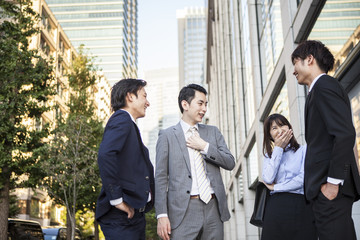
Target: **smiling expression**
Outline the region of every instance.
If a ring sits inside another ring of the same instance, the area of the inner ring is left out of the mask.
[[[202,122],[202,120],[207,110],[207,101],[206,96],[203,92],[195,91],[195,95],[193,99],[192,99],[190,103],[184,100],[182,102],[182,106],[184,110],[183,115],[183,120],[189,124],[193,126],[197,123]]]
[[[147,94],[144,88],[142,88],[137,92],[137,96],[136,98],[135,94],[131,94],[132,102],[132,115],[135,119],[144,117],[145,115],[146,110],[150,105],[149,101],[147,99]]]
[[[281,126],[276,123],[276,121],[273,121],[271,125],[270,131],[270,135],[273,140],[275,140],[279,135],[284,134],[288,129],[289,131],[289,127],[290,126],[286,125]]]

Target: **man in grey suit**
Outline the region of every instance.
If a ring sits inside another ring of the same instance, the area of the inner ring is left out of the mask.
[[[224,239],[223,222],[231,218],[228,210],[225,191],[220,172],[220,167],[231,171],[235,165],[234,158],[227,147],[223,137],[217,127],[200,124],[207,110],[206,89],[196,84],[189,84],[179,92],[178,102],[182,115],[180,122],[176,125],[160,131],[156,149],[155,196],[155,205],[158,222],[157,233],[164,240],[172,239],[176,240],[191,239],[215,240]]]

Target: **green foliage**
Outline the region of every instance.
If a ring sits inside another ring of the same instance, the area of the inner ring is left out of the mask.
[[[16,1],[0,1],[0,8],[2,12],[0,27],[0,141],[0,167],[1,171],[0,180],[0,204],[2,223],[4,217],[8,218],[8,213],[12,214],[14,209],[9,209],[9,190],[19,186],[35,186],[44,175],[41,171],[39,165],[44,159],[41,157],[45,147],[44,139],[48,136],[49,132],[46,125],[42,129],[30,128],[29,123],[31,119],[40,119],[42,114],[50,109],[44,104],[55,92],[52,87],[54,80],[53,76],[52,65],[40,56],[37,50],[29,50],[29,39],[40,30],[35,26],[40,17],[31,9],[31,0],[20,0]]]
[[[20,5],[16,5],[11,1],[0,1],[0,7],[3,11],[2,16],[3,21],[0,26],[0,136],[0,168],[2,173],[0,179],[0,186],[11,178],[13,188],[15,183],[23,183],[24,178],[21,179],[17,178],[25,173],[28,178],[26,180],[29,185],[36,185],[41,174],[38,165],[41,160],[41,154],[44,149],[44,144],[43,139],[47,137],[49,133],[48,129],[45,125],[41,130],[31,129],[23,124],[29,118],[36,119],[40,119],[42,114],[50,109],[44,104],[55,92],[52,86],[54,80],[53,76],[52,65],[40,56],[37,50],[29,50],[29,38],[40,31],[35,25],[40,17],[31,9],[31,1],[27,0],[17,1]]]
[[[100,182],[97,163],[97,153],[103,131],[103,127],[102,123],[97,117],[96,111],[93,98],[94,85],[98,77],[96,74],[96,68],[92,65],[92,60],[85,55],[83,48],[79,48],[79,54],[73,62],[71,70],[68,75],[70,90],[70,98],[68,103],[69,113],[64,119],[60,118],[57,119],[57,126],[52,133],[53,137],[48,152],[49,156],[49,160],[43,164],[43,168],[47,173],[48,178],[45,179],[44,183],[47,188],[50,195],[58,203],[65,205],[72,221],[73,227],[75,226],[75,213],[79,210],[89,209],[94,210],[97,196],[100,188]]]
[[[9,217],[12,218],[16,217],[20,212],[20,208],[17,201],[18,201],[18,199],[16,195],[11,194],[9,198]]]
[[[159,239],[158,235],[157,234],[157,221],[155,211],[154,207],[152,210],[145,214],[146,222],[146,239],[149,240],[155,240]]]
[[[94,235],[94,225],[95,215],[94,211],[93,211],[89,209],[85,209],[83,210],[79,210],[76,214],[76,224],[77,226],[80,230],[82,234],[83,239],[87,239],[85,238]],[[104,236],[99,227],[100,232],[99,237],[101,239],[105,239]]]

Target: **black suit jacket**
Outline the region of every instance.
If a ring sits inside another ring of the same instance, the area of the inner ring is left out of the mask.
[[[313,87],[306,100],[305,109],[305,137],[307,144],[307,149],[305,161],[305,168],[304,185],[306,198],[309,200],[316,198],[320,190],[322,184],[326,183],[328,177],[344,180],[342,193],[359,199],[360,195],[360,179],[353,149],[356,135],[352,120],[351,105],[347,94],[337,80],[327,75],[323,75],[318,80]]]
[[[102,142],[99,149],[98,158],[98,163],[100,171],[100,175],[102,180],[102,188],[98,199],[96,213],[96,219],[102,217],[106,217],[106,213],[110,211],[112,207],[109,201],[121,198],[133,208],[138,209],[146,206],[146,212],[152,208],[154,200],[154,173],[152,163],[150,162],[148,149],[143,145],[138,128],[128,113],[122,110],[117,110],[110,118],[105,128]],[[152,194],[152,199],[151,204],[147,203],[150,191]]]

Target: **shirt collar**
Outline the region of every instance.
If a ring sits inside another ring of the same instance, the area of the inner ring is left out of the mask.
[[[290,148],[290,142],[285,148],[284,150],[285,152],[289,150]]]
[[[310,92],[317,81],[321,76],[325,75],[327,74],[323,73],[319,75],[314,79],[309,88],[309,94]]]
[[[120,110],[127,112],[131,118],[132,121],[136,124],[135,120],[131,114],[127,111],[123,109]]]
[[[188,132],[191,127],[195,127],[198,131],[198,124],[196,124],[193,126],[191,126],[187,123],[181,119],[180,120],[180,124],[184,133],[184,134]]]

